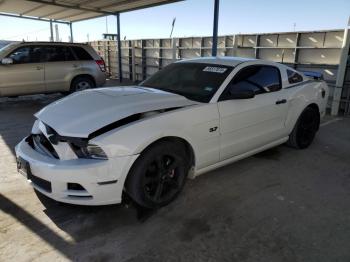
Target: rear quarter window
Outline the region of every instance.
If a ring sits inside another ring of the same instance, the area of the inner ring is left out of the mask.
[[[78,60],[83,60],[85,61],[90,60],[94,60],[93,58],[84,48],[76,46],[73,46],[72,48],[74,52],[77,57]]]
[[[280,90],[282,86],[281,81],[280,73],[279,69],[273,66],[261,65],[255,65],[251,66],[248,66],[239,71],[230,83],[231,87],[233,85],[238,90],[253,90],[256,94],[260,94],[270,92],[274,92]]]
[[[301,75],[294,71],[290,70],[287,69],[288,82],[291,84],[298,83],[303,81],[303,77]]]

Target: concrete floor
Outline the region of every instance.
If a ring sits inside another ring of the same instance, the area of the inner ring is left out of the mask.
[[[41,95],[16,99],[0,99],[0,261],[67,261],[206,261],[304,261],[309,262],[350,261],[350,119],[326,119],[314,143],[309,149],[300,151],[281,146],[201,176],[194,180],[188,180],[183,192],[175,202],[159,210],[144,221],[138,221],[135,208],[122,205],[99,207],[83,207],[60,204],[35,193],[21,175],[17,174],[13,148],[20,139],[29,133],[33,122],[32,114],[47,104],[57,99],[60,95]]]

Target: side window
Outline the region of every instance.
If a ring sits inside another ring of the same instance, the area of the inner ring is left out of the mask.
[[[47,57],[46,61],[49,62],[55,62],[70,61],[74,61],[75,59],[75,58],[70,48],[65,46],[48,46],[47,48],[46,46],[46,51]]]
[[[238,72],[229,85],[231,89],[244,90],[253,90],[256,94],[260,94],[270,92],[274,92],[280,90],[282,86],[281,81],[280,73],[278,68],[271,66],[262,66],[258,65],[256,66],[249,66],[245,68]]]
[[[78,59],[79,60],[85,61],[88,60],[93,60],[93,58],[91,56],[84,48],[76,46],[73,46],[72,48],[74,52]]]
[[[30,59],[32,63],[38,63],[45,62],[45,51],[44,47],[40,46],[35,46],[31,47],[30,55]]]
[[[14,51],[9,55],[6,57],[13,59],[13,63],[16,64],[21,64],[30,63],[30,49],[32,49],[28,46],[24,47],[22,47],[17,49]]]
[[[66,62],[67,61],[75,61],[76,59],[71,48],[67,46],[65,48],[64,46]]]
[[[301,75],[294,71],[290,70],[287,69],[288,81],[291,84],[298,83],[303,81],[303,77]]]
[[[15,65],[16,64],[35,63],[40,63],[44,61],[44,51],[42,47],[40,46],[25,46],[27,47],[22,47],[17,49],[7,56],[8,58],[12,58]]]

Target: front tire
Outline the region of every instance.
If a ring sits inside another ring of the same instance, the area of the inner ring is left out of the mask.
[[[304,149],[310,146],[313,141],[317,131],[318,131],[320,123],[320,115],[317,109],[311,107],[307,107],[301,114],[292,132],[289,137],[289,140],[287,141],[287,145],[297,149]]]
[[[135,162],[130,171],[126,183],[126,191],[133,200],[139,205],[146,208],[156,208],[164,206],[168,204],[175,199],[182,190],[189,170],[189,166],[184,147],[179,143],[166,141],[162,141],[151,146],[143,152]]]

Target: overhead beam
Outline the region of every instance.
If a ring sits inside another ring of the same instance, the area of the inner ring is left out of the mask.
[[[92,12],[98,13],[106,15],[114,15],[115,13],[107,11],[101,10],[100,8],[96,8],[84,7],[78,4],[79,5],[72,5],[61,3],[54,1],[35,0],[26,0],[28,1],[43,4],[55,6],[62,7],[69,9],[74,9],[83,11]]]
[[[179,2],[185,1],[183,0],[171,0],[165,3],[158,3],[150,4],[144,7],[144,6],[137,7],[133,8],[129,8],[124,10],[119,10],[118,13],[122,13],[139,10],[142,9],[150,8],[162,5],[174,3]],[[101,15],[88,18],[85,18],[76,20],[72,20],[72,22],[78,22],[85,21],[91,19],[93,19],[105,16],[106,15],[102,14]],[[115,16],[115,13],[114,14]]]
[[[71,4],[67,1],[45,0],[25,0],[29,2],[37,3],[39,5],[27,10],[26,10],[21,14],[14,14],[10,13],[0,12],[0,15],[17,18],[21,18],[33,20],[44,21],[49,22],[50,20],[48,16],[50,16],[65,12],[71,10],[77,10],[81,12],[76,14],[70,15],[66,15],[62,18],[57,16],[52,22],[58,23],[69,24],[69,22],[76,22],[83,21],[108,15],[115,15],[117,12],[120,13],[126,12],[158,6],[172,3],[176,2],[185,1],[183,0],[170,0],[166,1],[147,4],[147,1],[141,0],[124,0],[114,1],[114,4],[106,4],[101,7],[93,7],[92,5],[100,1],[106,1],[104,0],[97,0],[93,1],[85,0],[80,1],[78,4]],[[52,6],[61,7],[67,10],[58,10],[57,13],[55,11],[51,13],[43,15],[40,15],[40,17],[35,17],[26,15],[46,6]],[[86,18],[79,18],[78,16],[85,13],[89,13]],[[134,8],[128,8],[126,4],[131,4],[135,3]],[[0,4],[5,1],[4,0],[0,0]],[[78,19],[74,19],[75,16]],[[140,4],[138,5],[138,1]]]
[[[21,15],[11,14],[0,12],[0,16],[10,17],[15,18],[21,18],[26,19],[39,21],[50,22],[50,19],[47,19],[36,17],[25,16]],[[56,20],[52,20],[53,22],[58,23],[65,24],[69,24],[69,22],[62,21]]]
[[[156,3],[150,4],[146,6],[142,6],[133,8],[129,8],[124,10],[120,10],[119,13],[121,13],[133,11],[143,9],[150,8],[162,5],[174,3],[183,1],[185,0],[171,0],[164,3]]]
[[[115,3],[111,3],[100,7],[101,9],[106,8],[108,8],[113,7],[113,8],[122,6],[128,4],[136,3],[140,1],[141,0],[122,0],[120,1],[119,1]]]

